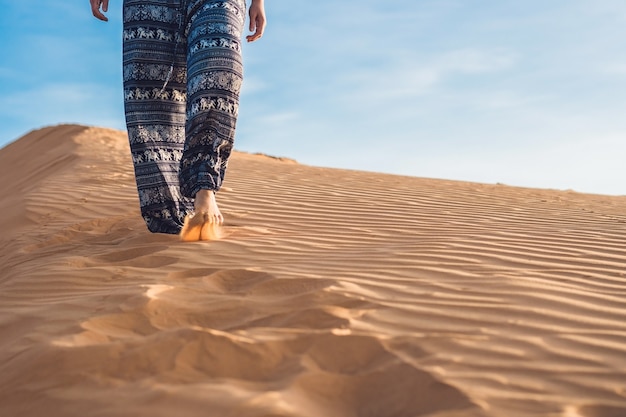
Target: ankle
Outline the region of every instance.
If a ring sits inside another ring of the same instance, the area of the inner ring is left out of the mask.
[[[203,189],[196,193],[194,201],[194,207],[196,212],[202,212],[207,211],[210,207],[211,203],[215,201],[215,193],[213,190]]]

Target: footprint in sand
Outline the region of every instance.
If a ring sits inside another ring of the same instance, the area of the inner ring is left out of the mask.
[[[169,256],[158,255],[158,253],[170,248],[167,246],[147,246],[143,247],[132,247],[132,248],[116,250],[92,257],[96,261],[106,265],[116,264],[118,265],[147,268],[158,268],[177,263],[179,259]]]

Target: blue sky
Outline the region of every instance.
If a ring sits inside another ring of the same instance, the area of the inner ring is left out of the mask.
[[[265,38],[244,48],[246,71],[236,145],[239,150],[290,157],[307,164],[459,180],[626,195],[626,96],[626,3],[622,0],[315,0],[265,0],[269,23]],[[38,127],[60,123],[79,123],[124,129],[121,84],[121,0],[111,0],[108,24],[92,18],[87,0],[1,0],[0,31],[2,38],[0,69],[0,146]]]

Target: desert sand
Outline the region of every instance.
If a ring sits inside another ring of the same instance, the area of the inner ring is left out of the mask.
[[[221,241],[183,243],[175,236],[149,234],[141,219],[126,134],[115,130],[64,124],[35,131],[0,150],[1,196],[0,247],[0,416],[327,417],[514,417],[519,416],[626,417],[626,198],[557,191],[407,177],[305,166],[286,159],[235,152],[218,202],[226,218]]]

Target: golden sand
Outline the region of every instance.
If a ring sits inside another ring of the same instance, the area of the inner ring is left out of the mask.
[[[122,131],[76,126],[59,126],[35,131],[0,151],[2,190],[0,229],[0,416],[358,417],[476,417],[481,416],[626,417],[626,198],[407,177],[312,167],[265,156],[236,153],[232,156],[224,190],[217,195],[225,221],[221,240],[187,243],[174,236],[149,234],[141,219],[126,136]]]

